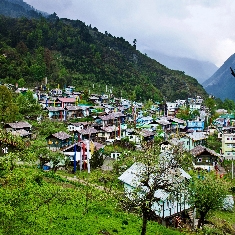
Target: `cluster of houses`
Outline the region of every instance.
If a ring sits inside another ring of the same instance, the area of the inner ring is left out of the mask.
[[[92,157],[92,153],[96,150],[104,149],[104,147],[122,139],[125,139],[134,143],[138,150],[143,142],[149,142],[153,141],[155,137],[162,137],[163,140],[160,146],[162,154],[169,152],[174,145],[180,145],[192,154],[194,167],[207,170],[207,171],[220,170],[222,175],[222,168],[218,169],[218,164],[225,159],[235,159],[235,135],[234,116],[227,114],[225,110],[221,116],[205,129],[205,124],[208,120],[209,114],[208,110],[203,104],[203,99],[199,96],[185,100],[177,100],[174,102],[167,102],[163,104],[157,103],[154,104],[147,110],[142,103],[133,102],[129,100],[121,98],[116,98],[112,95],[105,95],[89,94],[87,104],[81,104],[83,92],[75,92],[75,87],[68,87],[64,92],[58,88],[53,90],[49,93],[37,92],[37,97],[38,101],[42,106],[46,114],[47,118],[67,123],[68,132],[60,132],[49,135],[45,140],[49,148],[53,151],[60,151],[70,158],[71,162],[77,162],[81,170],[84,166],[89,169],[89,161]],[[169,195],[161,190],[157,192],[162,202],[156,206],[155,211],[160,217],[164,218],[169,217],[182,211],[190,207],[184,202],[179,201],[171,202],[167,199]],[[23,137],[31,137],[32,126],[26,122],[20,122],[16,123],[6,123],[4,127],[6,130]],[[125,172],[119,178],[124,184],[127,192],[138,184],[138,182],[133,187],[133,173],[140,171],[137,163]],[[179,109],[187,106],[192,111],[198,110],[200,116],[196,117],[192,120],[183,120],[175,117]],[[221,152],[217,153],[213,150],[205,147],[208,136],[215,132],[218,133],[218,138],[221,142]],[[178,169],[183,178],[190,179],[189,175],[181,169]],[[111,158],[117,159],[122,153],[111,153]],[[78,121],[89,116],[91,121]]]
[[[138,149],[143,141],[151,141],[156,137],[162,137],[164,140],[162,144],[164,146],[168,145],[171,146],[173,142],[180,143],[184,149],[193,152],[193,149],[198,146],[205,146],[208,136],[216,131],[218,132],[218,140],[221,140],[221,153],[216,155],[221,159],[231,159],[235,158],[235,138],[234,115],[227,114],[225,110],[217,110],[223,113],[216,119],[210,127],[205,128],[205,124],[209,116],[208,109],[204,106],[202,98],[198,96],[184,100],[177,100],[174,102],[154,103],[147,110],[142,103],[133,102],[127,99],[117,98],[109,94],[89,94],[87,97],[87,104],[81,101],[85,93],[75,91],[75,87],[69,86],[63,90],[58,88],[52,90],[49,92],[37,89],[35,93],[35,97],[42,106],[47,118],[67,123],[68,133],[56,133],[52,136],[48,136],[46,140],[50,149],[55,150],[63,150],[74,144],[74,141],[79,142],[87,140],[103,147],[116,141],[124,138],[135,144]],[[31,130],[32,126],[26,122],[18,122],[16,123],[6,123],[4,127],[6,130],[23,137],[31,137]],[[178,110],[187,106],[192,112],[198,110],[200,115],[191,120],[182,120],[176,117]],[[193,162],[206,170],[213,169],[215,162],[219,162],[219,160],[213,162],[199,158]],[[26,92],[27,88],[18,88],[17,92]],[[79,121],[89,117],[91,121],[87,122]],[[210,155],[214,156],[210,151]],[[178,141],[171,141],[175,139]]]

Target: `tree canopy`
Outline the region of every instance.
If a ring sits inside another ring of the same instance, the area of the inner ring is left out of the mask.
[[[156,61],[139,52],[135,46],[136,40],[134,40],[134,46],[121,37],[115,37],[108,33],[104,34],[93,28],[78,20],[61,19],[54,15],[50,17],[37,19],[14,19],[0,16],[0,34],[1,38],[0,61],[0,80],[13,84],[17,83],[21,86],[26,82],[27,85],[41,85],[46,76],[50,85],[54,86],[58,84],[62,87],[66,85],[72,85],[95,92],[105,92],[108,85],[108,91],[112,90],[112,94],[121,95],[119,91],[122,91],[122,96],[129,97],[133,96],[135,99],[143,101],[150,99],[154,101],[161,101],[165,96],[169,101],[178,98],[182,99],[196,93],[202,96],[206,96],[206,93],[202,86],[193,78],[186,75],[179,71],[170,70]]]
[[[230,184],[222,177],[222,178],[217,174],[214,172],[210,172],[208,173],[204,172],[201,172],[194,174],[191,183],[190,198],[190,202],[197,210],[200,216],[198,224],[198,228],[199,228],[204,225],[206,217],[210,211],[218,209],[222,207],[225,198],[228,193],[230,188]]]

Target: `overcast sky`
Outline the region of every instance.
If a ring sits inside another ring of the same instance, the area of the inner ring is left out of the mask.
[[[106,31],[116,37],[123,37],[132,44],[133,40],[137,39],[137,49],[143,52],[147,50],[159,51],[168,55],[175,56],[185,57],[212,62],[218,66],[221,66],[225,60],[235,52],[235,0],[23,0],[38,10],[44,11],[51,14],[55,11],[60,18],[78,19],[82,21],[87,25],[98,28],[98,30],[104,33]]]

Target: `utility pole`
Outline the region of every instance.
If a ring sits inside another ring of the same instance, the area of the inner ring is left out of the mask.
[[[76,151],[77,153],[76,145],[76,141],[74,141],[74,173],[76,173]]]
[[[80,150],[80,173],[82,171],[83,157],[83,142],[80,142],[81,147]]]
[[[89,139],[86,143],[87,145],[86,144],[87,150],[87,165],[88,173],[90,173],[90,158],[89,160],[90,156],[90,148],[89,144],[90,146],[89,141],[90,143]]]
[[[232,158],[232,167],[231,171],[232,175],[232,180],[234,176],[234,174],[233,161],[233,160]]]

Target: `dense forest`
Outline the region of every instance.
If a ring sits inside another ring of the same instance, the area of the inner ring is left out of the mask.
[[[121,37],[114,37],[109,32],[102,33],[95,27],[88,26],[84,23],[78,20],[61,19],[54,13],[46,18],[42,17],[40,19],[18,18],[11,18],[0,15],[0,81],[3,83],[10,83],[14,84],[23,79],[29,86],[41,85],[46,76],[50,87],[49,88],[55,87],[59,83],[61,88],[67,85],[74,85],[78,90],[86,89],[95,92],[105,92],[106,85],[114,95],[128,97],[134,100],[143,100],[152,99],[156,101],[164,99],[167,100],[184,99],[190,96],[200,95],[205,98],[206,93],[202,86],[194,78],[187,76],[181,71],[170,70],[156,61],[143,54],[136,49],[136,41],[135,38],[132,45]]]

